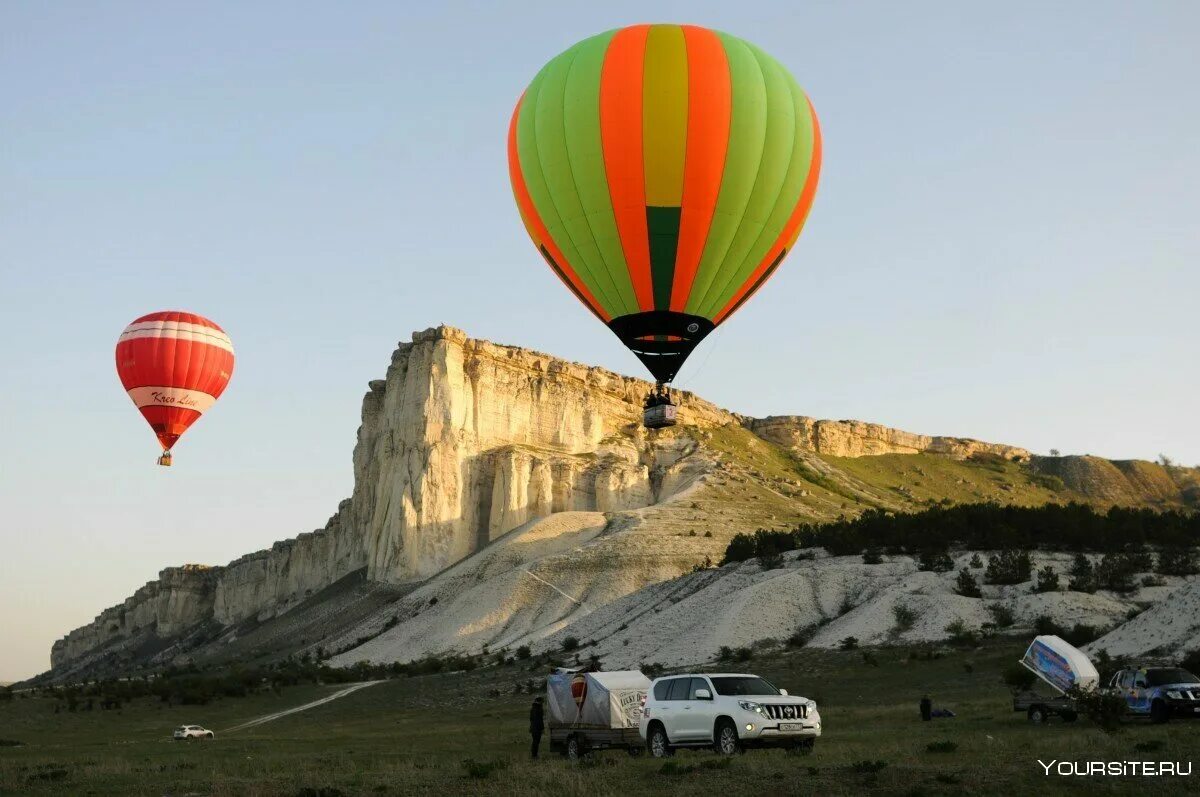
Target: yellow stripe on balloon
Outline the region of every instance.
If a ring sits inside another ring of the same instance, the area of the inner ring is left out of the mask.
[[[684,161],[686,150],[688,79],[686,46],[683,30],[677,25],[654,25],[648,33],[645,55],[643,86],[643,140],[646,204],[652,207],[678,207],[682,204]]]

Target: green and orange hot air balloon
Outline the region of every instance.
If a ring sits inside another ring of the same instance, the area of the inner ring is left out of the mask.
[[[529,235],[547,262],[567,287],[639,357],[660,384],[672,381],[695,346],[761,288],[794,245],[811,207],[820,171],[821,141],[817,118],[806,95],[781,64],[754,45],[727,34],[695,26],[655,24],[622,28],[585,39],[547,63],[517,102],[508,133],[509,170],[516,201]]]

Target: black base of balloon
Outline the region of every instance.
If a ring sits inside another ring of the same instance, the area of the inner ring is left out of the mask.
[[[659,383],[667,383],[673,380],[686,359],[700,342],[714,329],[714,325],[708,318],[670,311],[651,311],[617,317],[611,320],[608,326],[618,337],[643,363]]]

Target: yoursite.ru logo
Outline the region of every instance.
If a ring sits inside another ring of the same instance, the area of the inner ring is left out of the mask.
[[[1075,776],[1190,776],[1192,772],[1192,761],[1065,761],[1053,760],[1047,763],[1038,758],[1038,762],[1044,769],[1046,775]]]

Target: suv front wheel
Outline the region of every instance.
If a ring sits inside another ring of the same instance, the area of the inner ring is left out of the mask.
[[[741,746],[736,727],[730,719],[721,719],[716,726],[714,736],[714,750],[720,755],[731,756],[740,752]]]
[[[673,755],[673,751],[671,748],[665,731],[661,725],[655,725],[651,731],[647,746],[652,757],[659,758],[664,758]]]

